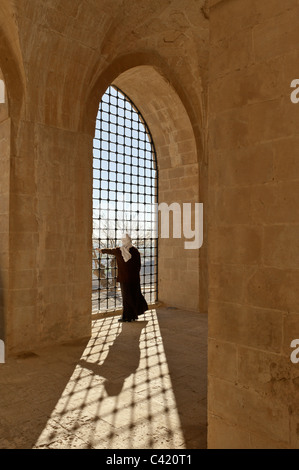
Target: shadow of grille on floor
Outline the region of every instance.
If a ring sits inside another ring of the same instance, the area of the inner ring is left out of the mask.
[[[113,316],[93,321],[93,335],[52,414],[47,426],[36,443],[36,448],[54,448],[61,441],[62,447],[120,449],[164,449],[173,449],[186,448],[185,438],[168,365],[156,311],[151,309],[137,322],[120,324]],[[185,383],[183,389],[188,401],[188,388]]]

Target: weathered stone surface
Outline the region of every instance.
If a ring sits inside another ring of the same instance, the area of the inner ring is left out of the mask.
[[[224,341],[229,343],[242,345],[264,351],[271,351],[276,353],[280,353],[282,349],[283,335],[283,321],[284,317],[283,312],[267,309],[245,306],[241,303],[237,304],[211,301],[210,305],[209,330],[209,337],[215,340]]]
[[[296,426],[298,395],[298,368],[290,359],[292,339],[299,338],[298,325],[298,209],[298,107],[290,101],[291,81],[298,76],[298,2],[291,0],[284,3],[275,0],[267,2],[240,0],[212,2],[210,12],[209,125],[209,244],[209,336],[211,367],[209,371],[209,423],[208,446],[216,448],[295,448],[299,445]],[[215,354],[215,345],[222,346],[221,360]]]
[[[212,376],[216,376],[223,379],[233,382],[237,379],[237,349],[234,344],[213,340],[215,339],[210,338],[208,343],[209,351],[208,366],[209,374]]]
[[[263,232],[260,226],[253,227],[255,226],[237,225],[239,226],[212,227],[209,232],[209,240],[211,244],[210,255],[210,261],[216,263],[253,265],[260,264],[262,257]]]
[[[224,420],[242,429],[246,429],[250,432],[266,436],[274,440],[280,441],[287,444],[289,437],[289,428],[288,405],[279,402],[262,396],[252,389],[246,389],[221,379],[209,377],[209,387],[210,403],[212,407],[210,411],[214,410],[214,414],[220,417]]]

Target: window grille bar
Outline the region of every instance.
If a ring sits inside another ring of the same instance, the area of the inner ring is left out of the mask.
[[[158,241],[156,237],[156,230],[155,205],[158,201],[158,174],[156,153],[153,139],[146,123],[140,112],[127,95],[113,85],[108,88],[100,103],[95,129],[93,152],[93,277],[92,301],[93,313],[118,310],[122,307],[120,287],[116,282],[117,272],[115,258],[107,255],[99,255],[97,249],[107,247],[112,248],[121,244],[121,235],[127,232],[131,235],[133,243],[140,251],[142,268],[140,276],[141,280],[141,289],[149,305],[158,300]]]

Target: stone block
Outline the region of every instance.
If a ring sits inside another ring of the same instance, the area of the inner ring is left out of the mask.
[[[262,434],[272,439],[288,443],[289,439],[289,425],[288,406],[268,397],[264,397],[252,390],[246,390],[226,381],[209,377],[209,406],[210,412],[218,416],[229,423],[245,429],[250,432]]]
[[[70,278],[69,272],[67,268],[63,268],[63,267],[59,269],[51,267],[52,266],[44,266],[46,267],[40,269],[39,272],[38,278],[40,282],[44,285],[48,285],[63,284],[68,283],[73,281],[73,278]]]
[[[28,289],[11,289],[9,293],[10,297],[9,298],[9,307],[13,310],[17,308],[28,307],[32,307],[36,306],[37,301],[38,297],[38,293],[36,288],[30,288]],[[16,325],[15,328],[19,328]]]
[[[209,375],[218,377],[228,381],[235,382],[237,378],[237,348],[235,344],[224,342],[220,338],[216,340],[209,337],[208,346],[208,367]]]
[[[209,104],[211,113],[220,113],[226,110],[233,108],[237,109],[250,104],[272,100],[281,98],[283,93],[287,93],[285,80],[284,57],[279,57],[267,61],[263,63],[257,63],[243,69],[232,72],[213,81],[209,85]]]
[[[248,267],[236,265],[228,265],[214,264],[210,263],[209,272],[209,283],[210,301],[217,300],[228,302],[240,303],[244,302],[244,290],[247,284],[248,280],[251,276],[253,267]]]
[[[17,205],[11,205],[11,230],[15,232],[38,232],[38,220],[36,212],[37,211],[33,208],[34,202],[27,204],[29,205],[24,204],[23,206]]]
[[[271,450],[276,449],[288,449],[291,447],[290,446],[289,442],[284,442],[277,440],[276,440],[269,438],[269,436],[256,433],[250,433],[250,440],[251,444],[250,448],[253,449],[267,449]]]
[[[0,125],[0,162],[9,160],[10,152],[10,138],[9,129],[5,121],[5,126],[3,122]]]
[[[280,138],[284,138],[287,136],[292,134],[292,129],[290,128],[290,124],[288,114],[284,109],[284,102],[283,98],[278,98],[265,101],[254,103],[246,108],[247,112],[248,134],[248,140],[251,145],[261,142],[266,142]]]
[[[10,270],[9,274],[10,286],[14,289],[33,289],[37,288],[37,279],[35,270],[31,269],[22,269],[22,266],[20,265],[18,270]]]
[[[283,353],[288,356],[289,360],[291,354],[294,349],[290,347],[292,340],[299,339],[299,315],[298,309],[296,313],[286,313],[283,318]],[[293,364],[293,370],[299,370],[298,364]]]
[[[89,337],[91,333],[91,320],[92,322],[91,314],[91,310],[90,303],[88,306],[76,303],[71,305],[73,308],[72,312],[76,306],[80,309],[77,316],[72,323],[72,329],[68,332],[68,336],[66,339],[74,338],[74,339],[78,338]]]
[[[252,37],[252,33],[250,29],[237,32],[233,36],[218,40],[217,40],[216,36],[211,44],[210,53],[210,65],[209,74],[210,82],[221,76],[225,76],[227,74],[250,66],[255,62],[254,55],[254,51]]]
[[[261,225],[273,223],[275,219],[276,215],[277,202],[277,186],[271,183],[269,184],[251,186],[251,199],[250,204],[251,220],[253,224],[261,224]]]
[[[252,449],[250,438],[250,432],[244,428],[228,422],[220,417],[215,415],[211,412],[208,416],[208,449]]]
[[[7,193],[3,193],[5,194],[1,194],[0,203],[0,214],[4,215],[8,214],[9,202],[9,194]]]
[[[10,246],[11,251],[10,254],[10,265],[12,270],[28,270],[35,269],[36,265],[37,255],[36,246],[31,249],[26,249],[26,247],[23,247],[23,249],[16,251],[18,250],[12,250],[12,247]]]
[[[38,235],[37,233],[27,232],[11,232],[9,237],[10,239],[10,246],[11,250],[16,251],[29,250],[27,251],[37,250],[38,242]]]
[[[0,255],[1,271],[2,275],[5,271],[8,272],[9,266],[10,257],[9,256],[9,252],[7,248],[6,252],[4,248],[3,247],[0,251]]]
[[[297,408],[291,415],[290,418],[290,448],[293,449],[298,449],[299,445],[299,429],[298,425],[299,419],[299,413]],[[298,402],[298,391],[296,396],[297,400],[297,404]]]
[[[252,275],[248,281],[246,288],[245,298],[245,302],[253,306],[291,312],[297,312],[298,310],[299,294],[296,286],[298,285],[299,279],[299,270],[259,267]]]
[[[251,222],[251,195],[252,189],[249,187],[235,187],[231,188],[227,187],[218,190],[215,195],[215,206],[214,223],[219,225],[250,224]]]
[[[28,345],[32,344],[36,344],[37,340],[36,336],[37,328],[32,325],[36,325],[37,315],[37,310],[36,305],[29,306],[23,305],[24,306],[19,305],[18,307],[14,308],[13,313],[16,322],[14,327],[13,327],[9,343],[12,350],[14,349],[17,351],[28,351]]]
[[[267,0],[267,2],[261,2],[258,0],[253,0],[254,6],[259,17],[259,23],[267,22],[266,20],[280,15],[292,10],[296,9],[298,4],[297,0],[285,0],[283,3],[279,0]]]
[[[225,186],[231,186],[254,185],[272,182],[274,177],[273,164],[274,157],[273,144],[266,143],[232,150],[220,151],[211,156],[211,168],[213,179],[212,184],[220,187]]]
[[[284,181],[277,183],[271,183],[252,187],[251,192],[251,202],[252,222],[259,224],[267,224],[271,225],[278,224],[295,224],[299,222],[299,208],[297,201],[299,194],[298,183],[295,181]]]
[[[195,150],[190,151],[186,151],[183,148],[181,157],[182,165],[187,165],[196,164],[198,161],[198,156]]]
[[[280,14],[275,16],[267,21],[263,21],[253,29],[253,38],[255,53],[256,61],[264,61],[272,57],[286,54],[292,48],[298,44],[299,34],[297,20],[299,9],[297,4],[295,8],[285,9]]]
[[[272,143],[273,148],[274,152],[274,176],[276,181],[290,181],[298,179],[299,171],[299,164],[297,156],[297,153],[299,149],[299,138],[295,136],[291,136],[276,141]],[[299,113],[299,107],[298,110]]]
[[[244,305],[222,302],[216,302],[211,300],[209,306],[209,337],[214,339],[246,346],[266,351],[271,351],[277,353],[281,352],[283,337],[283,323],[284,313],[276,310],[257,308]]]
[[[242,147],[246,147],[250,144],[249,137],[249,131],[248,114],[247,110],[243,108],[233,109],[226,110],[221,113],[214,115],[210,118],[209,141],[211,150],[218,150],[233,149]]]
[[[209,253],[211,263],[237,264],[253,265],[260,263],[262,259],[262,253],[263,231],[262,227],[246,225],[237,226],[215,227],[210,229],[209,236],[210,248]]]
[[[299,232],[299,225],[280,225],[269,225],[264,227],[264,243],[263,245],[264,249],[263,258],[265,266],[270,266],[289,269],[290,268],[299,269],[299,240],[298,236]]]
[[[283,64],[284,79],[286,86],[284,91],[289,101],[290,99],[290,94],[294,89],[290,86],[292,81],[299,76],[299,50],[293,47],[289,49],[289,51],[282,56]]]
[[[294,392],[291,381],[291,370],[292,364],[289,355],[288,356],[242,347],[238,347],[238,383],[247,389],[255,390],[265,397],[271,397],[271,400],[276,400],[287,405],[293,401],[293,394]]]
[[[222,1],[212,3],[217,3],[217,8],[212,10],[210,19],[211,23],[211,40],[212,44],[217,41],[236,35],[244,30],[252,28],[256,24],[258,23],[259,17],[255,2],[239,1]]]
[[[36,189],[35,182],[35,172],[34,157],[28,155],[27,157],[11,157],[11,179],[15,191],[20,194],[34,194]]]

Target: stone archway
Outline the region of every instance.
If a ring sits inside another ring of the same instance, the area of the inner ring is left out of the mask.
[[[156,56],[147,57],[143,54],[119,58],[94,82],[86,104],[84,118],[81,122],[85,132],[93,136],[95,116],[100,98],[109,84],[113,83],[125,92],[133,101],[141,112],[149,126],[156,147],[159,175],[159,202],[170,204],[174,202],[185,203],[205,202],[200,182],[204,176],[199,171],[203,158],[203,149],[201,136],[195,119],[193,120],[192,109],[181,90],[179,95],[172,84],[166,77],[167,71],[163,71],[163,65]],[[167,304],[192,310],[205,312],[207,303],[207,274],[205,249],[201,250],[184,250],[184,239],[176,239],[172,238],[159,240],[159,299]]]
[[[182,103],[172,87],[153,67],[144,65],[135,67],[123,73],[113,82],[131,96],[149,125],[156,146],[159,175],[159,203],[165,202],[169,205],[175,201],[181,205],[185,202],[199,202],[198,163],[196,144],[190,120]],[[167,304],[194,310],[199,310],[199,260],[198,251],[184,250],[184,240],[171,238],[167,239],[159,239],[159,253],[158,257],[159,273],[159,299]]]

